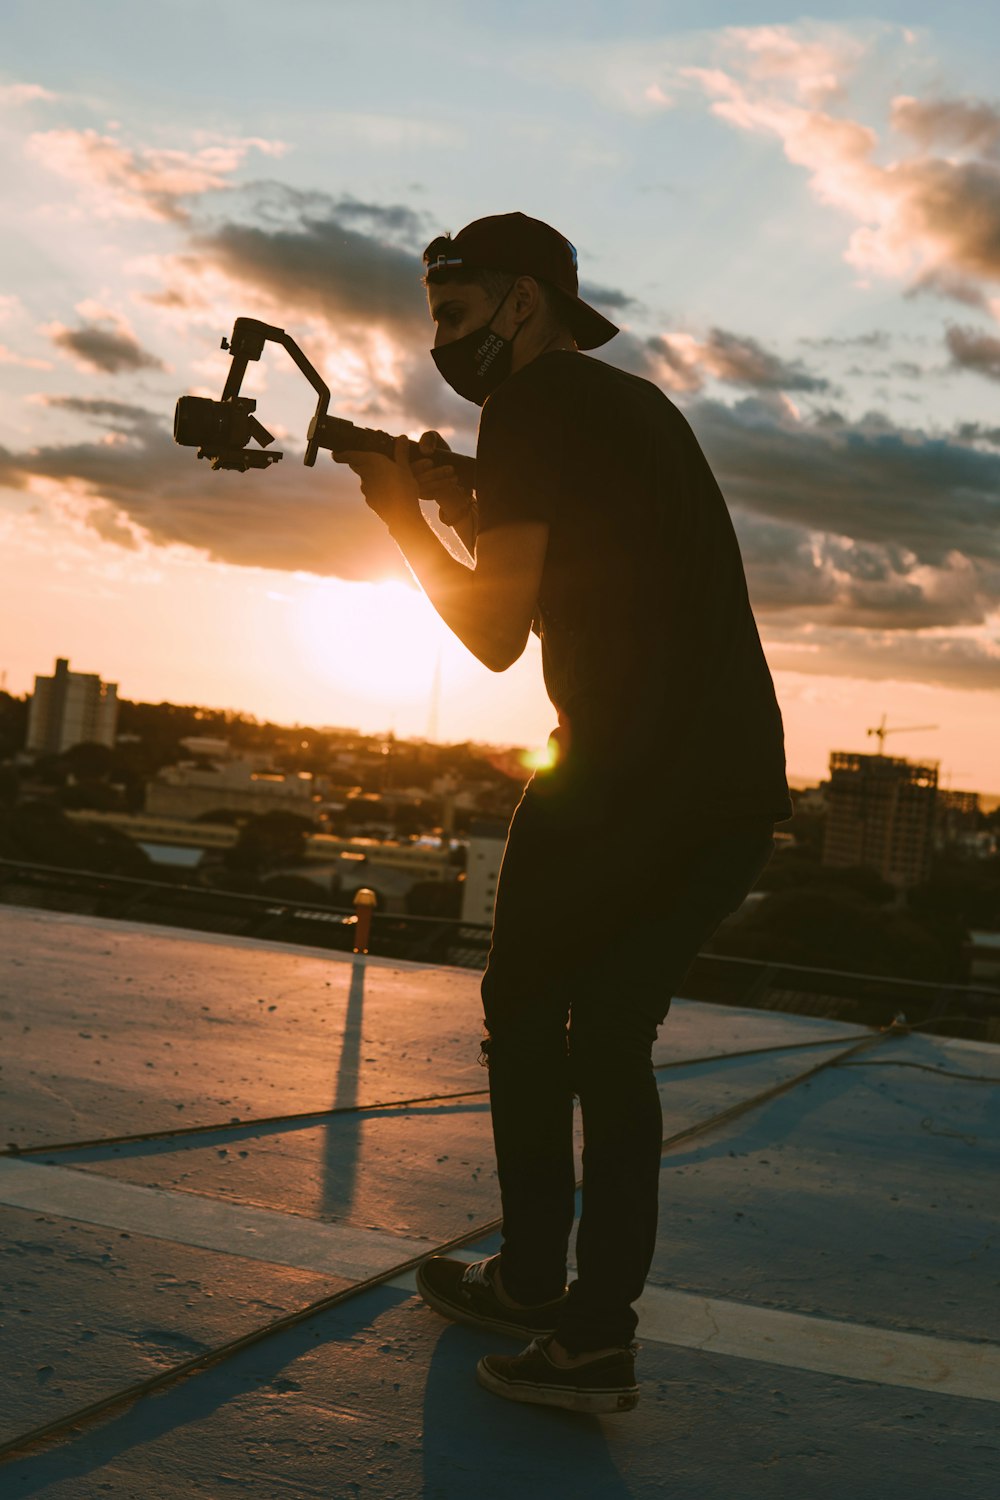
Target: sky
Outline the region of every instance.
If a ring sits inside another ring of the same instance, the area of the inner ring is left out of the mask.
[[[542,746],[555,717],[543,691],[536,640],[505,675],[482,668],[442,626],[347,472],[321,453],[315,469],[301,464],[314,393],[274,345],[243,382],[286,457],[267,472],[217,473],[172,440],[173,406],[182,392],[220,397],[230,362],[219,343],[241,314],[286,328],[331,385],[331,412],[395,433],[439,429],[458,450],[474,452],[477,410],[446,388],[433,366],[419,254],[429,239],[484,214],[519,209],[554,224],[578,247],[583,290],[623,331],[597,355],[658,383],[684,411],[718,476],[740,538],[752,601],[784,716],[789,773],[817,781],[832,749],[874,751],[870,730],[887,716],[886,753],[940,761],[942,785],[1000,794],[1000,97],[1000,10],[978,4],[883,3],[878,9],[713,3],[368,3],[180,0],[140,7],[115,0],[5,0],[0,9],[0,116],[5,232],[0,243],[0,683],[21,694],[60,657],[118,684],[123,697],[234,709],[280,722]]]

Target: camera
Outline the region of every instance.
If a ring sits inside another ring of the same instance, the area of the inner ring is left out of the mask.
[[[234,396],[219,401],[189,395],[180,397],[176,403],[173,436],[177,444],[199,448],[198,458],[209,458],[213,470],[226,469],[245,472],[249,469],[264,469],[284,456],[281,452],[247,451],[247,445],[252,438],[262,445],[273,443],[273,437],[253,415],[257,402],[250,397]]]

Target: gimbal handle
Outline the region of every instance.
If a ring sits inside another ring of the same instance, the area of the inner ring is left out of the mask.
[[[394,459],[396,439],[390,434],[381,430],[356,426],[348,420],[327,416],[317,417],[310,423],[309,434],[310,444],[338,453],[354,451],[367,451],[380,453]],[[471,492],[475,485],[475,462],[474,458],[439,448],[442,462],[453,467],[458,484]],[[432,456],[422,451],[416,442],[408,439],[408,457],[411,461]]]

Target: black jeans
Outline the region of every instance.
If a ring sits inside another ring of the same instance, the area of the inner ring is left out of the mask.
[[[582,1212],[576,1240],[577,1274],[556,1337],[571,1352],[630,1344],[638,1321],[632,1305],[642,1292],[655,1249],[663,1119],[650,1051],[673,994],[703,942],[741,902],[769,860],[774,845],[770,822],[725,833],[675,835],[667,846],[646,828],[640,835],[547,796],[532,783],[520,801],[510,827],[499,880],[491,949],[482,985],[493,1127],[503,1214],[502,1275],[511,1297],[528,1304],[558,1297],[566,1281],[568,1241],[574,1219],[573,1096],[580,1099],[584,1137]]]

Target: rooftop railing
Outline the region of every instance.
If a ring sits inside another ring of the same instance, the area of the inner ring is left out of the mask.
[[[0,858],[0,903],[304,945],[349,953],[356,948],[358,913],[353,909],[264,894],[254,894]],[[683,981],[685,997],[712,1003],[816,1016],[871,1026],[885,1026],[902,1012],[911,1024],[933,1022],[937,1033],[1000,1043],[1000,990],[985,985],[868,974],[702,952]],[[456,919],[374,910],[366,946],[373,956],[482,970],[489,950],[490,925]]]

